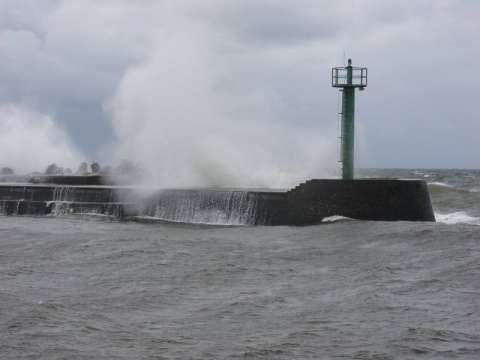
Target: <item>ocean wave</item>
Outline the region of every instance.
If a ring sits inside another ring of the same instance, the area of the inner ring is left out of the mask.
[[[326,217],[322,219],[322,223],[330,223],[334,222],[343,221],[354,220],[350,218],[338,215],[334,215],[332,216]]]
[[[432,186],[447,187],[451,188],[452,187],[447,184],[442,182],[432,182],[427,184],[429,185],[427,186]]]
[[[461,194],[465,194],[470,193],[476,191],[470,190],[457,188],[442,182],[431,182],[433,183],[427,183],[429,192],[434,194],[441,193],[447,193],[449,192]]]
[[[472,217],[468,215],[464,212],[455,212],[453,213],[445,214],[441,214],[435,213],[435,217],[437,222],[448,224],[461,224],[480,225],[480,218]]]
[[[203,226],[203,225],[207,226],[230,227],[246,227],[251,225],[246,224],[230,222],[226,222],[218,221],[211,222],[205,221],[206,222],[194,221],[189,221],[175,220],[153,216],[143,215],[138,216],[130,216],[125,219],[136,222],[143,223],[156,223],[175,224],[179,224],[194,225]]]

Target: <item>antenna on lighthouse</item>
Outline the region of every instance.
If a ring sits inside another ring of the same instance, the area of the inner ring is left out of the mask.
[[[358,88],[362,92],[367,85],[367,68],[352,67],[352,60],[348,58],[348,66],[344,67],[332,68],[332,87],[336,87],[341,88],[342,96],[342,109],[341,113],[342,117],[341,126],[341,151],[342,173],[342,179],[346,180],[350,180],[354,178],[354,121],[355,99],[355,89]]]

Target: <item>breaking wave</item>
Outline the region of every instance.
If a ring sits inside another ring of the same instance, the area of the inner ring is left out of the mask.
[[[462,224],[479,225],[480,227],[480,218],[478,217],[473,217],[468,215],[464,212],[453,212],[455,213],[445,214],[439,214],[435,213],[435,215],[436,221],[441,223],[453,225],[451,224]]]

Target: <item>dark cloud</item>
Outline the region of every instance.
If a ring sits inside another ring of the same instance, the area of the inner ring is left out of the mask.
[[[234,1],[222,3],[209,1],[207,6],[196,4],[190,11],[190,15],[195,18],[207,23],[207,26],[212,27],[217,31],[221,31],[226,36],[230,36],[232,41],[249,46],[288,46],[292,43],[303,42],[331,37],[343,25],[332,16],[330,5],[326,6],[317,1],[298,1],[294,7],[291,2],[283,1]]]
[[[480,150],[474,135],[480,131],[474,96],[478,90],[480,73],[475,62],[478,57],[480,3],[476,1],[402,1],[364,0],[360,1],[266,0],[88,1],[8,1],[0,2],[0,106],[16,106],[15,116],[31,119],[38,113],[54,122],[88,158],[111,160],[138,144],[136,156],[145,157],[144,143],[154,149],[161,140],[170,146],[161,146],[157,151],[172,152],[178,141],[164,138],[175,127],[193,132],[190,141],[195,141],[195,134],[212,138],[203,152],[228,154],[238,160],[235,166],[252,173],[269,163],[278,162],[278,167],[288,167],[307,157],[313,165],[315,148],[323,153],[316,159],[325,164],[335,163],[336,121],[338,91],[330,87],[330,68],[343,65],[343,53],[353,58],[354,65],[369,67],[369,86],[357,99],[357,162],[360,166],[449,167],[478,167],[480,163],[470,155]],[[258,146],[246,145],[253,129],[260,134],[251,141],[266,143]],[[259,158],[250,167],[238,154]],[[179,161],[187,161],[191,150],[183,147]],[[204,155],[220,163],[229,160],[215,155]],[[312,134],[319,134],[322,144],[316,143]]]
[[[34,1],[34,2],[27,0],[3,0],[0,4],[0,29],[3,30],[7,29],[14,31],[27,31],[36,34],[36,36],[41,37],[44,33],[44,19],[50,14],[52,10],[56,8],[60,2],[60,0],[50,0]]]

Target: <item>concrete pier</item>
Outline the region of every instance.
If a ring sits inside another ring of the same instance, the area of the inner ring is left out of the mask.
[[[363,220],[392,221],[435,221],[434,215],[426,183],[422,180],[383,180],[357,179],[355,180],[311,180],[287,192],[288,216],[289,222],[296,225],[304,225],[314,223],[323,218],[336,215]]]
[[[0,185],[0,213],[7,215],[36,215],[86,213],[102,214],[119,218],[156,217],[166,220],[190,222],[223,223],[245,225],[289,225],[300,226],[320,223],[324,218],[336,215],[362,220],[385,221],[435,221],[434,215],[426,183],[422,180],[370,180],[366,179],[346,180],[313,179],[285,192],[272,191],[209,189],[175,190],[165,190],[145,195],[138,192],[132,187],[69,185],[48,184],[40,185],[24,185],[10,184]]]

